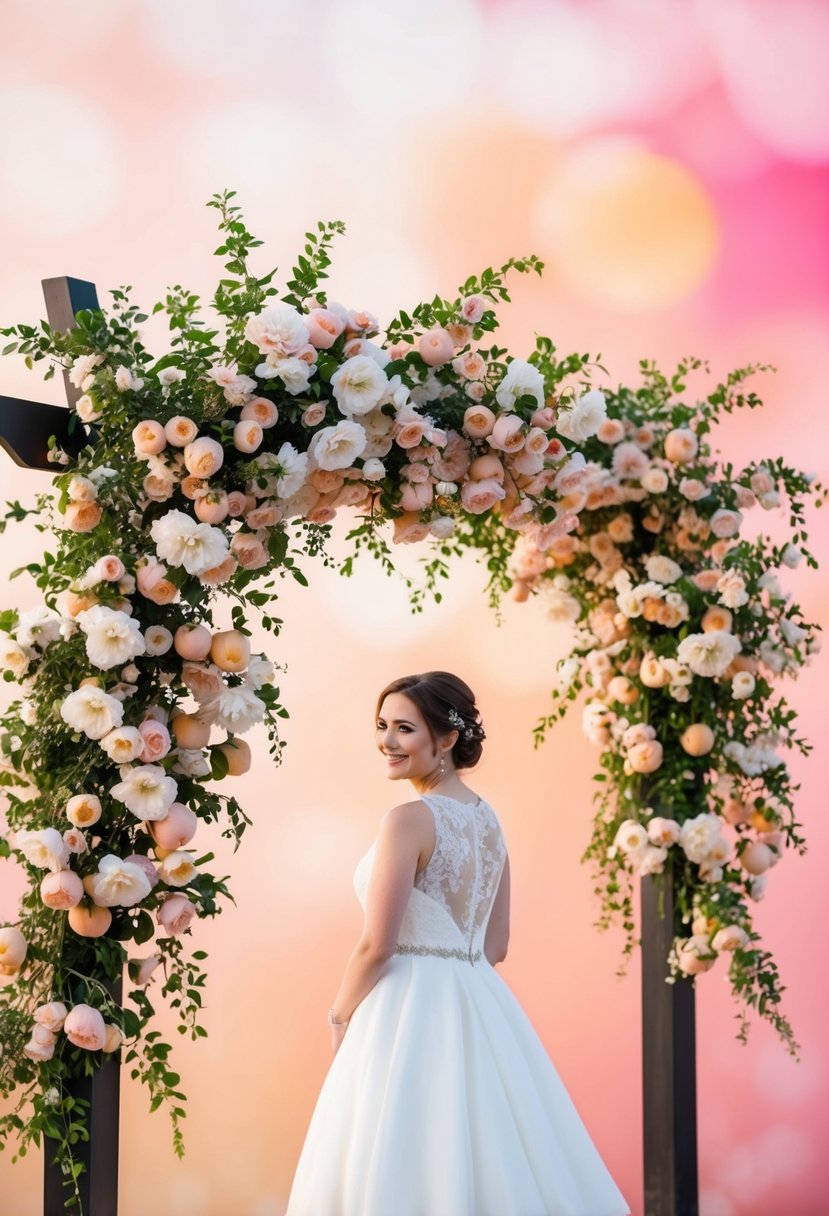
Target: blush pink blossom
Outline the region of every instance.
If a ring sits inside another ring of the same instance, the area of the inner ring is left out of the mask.
[[[261,446],[263,439],[263,430],[261,424],[253,418],[236,422],[233,434],[233,443],[235,448],[244,454],[250,454],[254,452]]]
[[[404,511],[419,511],[429,506],[433,498],[433,488],[431,482],[404,482],[401,491],[400,504]]]
[[[452,357],[454,353],[454,343],[449,333],[443,327],[435,327],[420,337],[418,346],[421,357],[428,366],[440,366],[446,364]]]
[[[228,513],[232,518],[237,518],[243,515],[248,505],[248,496],[243,492],[239,490],[233,490],[227,494],[227,503]]]
[[[126,572],[123,561],[115,555],[110,554],[99,558],[93,567],[93,577],[98,581],[119,581]]]
[[[66,1005],[60,1001],[51,1001],[38,1006],[35,1010],[33,1015],[35,1022],[43,1026],[53,1033],[58,1033],[63,1027],[68,1011]]]
[[[164,757],[170,751],[171,741],[169,731],[165,725],[157,721],[150,719],[139,723],[137,728],[143,739],[144,745],[139,758],[143,763],[154,763]]]
[[[461,497],[464,508],[472,514],[481,514],[489,510],[498,502],[506,498],[506,492],[502,484],[491,478],[481,480],[465,482],[461,490]]]
[[[132,429],[132,438],[136,452],[143,455],[155,455],[163,451],[167,444],[167,439],[164,427],[158,422],[154,420],[142,420]]]
[[[472,380],[477,381],[482,379],[486,372],[486,364],[484,359],[478,351],[470,351],[453,359],[453,368],[458,376],[465,380]]]
[[[393,520],[394,531],[393,538],[394,543],[414,543],[424,540],[430,533],[430,524],[422,519],[418,512],[406,512]]]
[[[276,425],[279,415],[278,409],[274,402],[263,397],[255,397],[245,403],[241,410],[240,415],[240,420],[256,420],[264,430]]]
[[[63,1030],[70,1042],[83,1049],[93,1051],[102,1049],[106,1038],[104,1019],[99,1011],[84,1003],[79,1003],[69,1011],[64,1022]]]
[[[77,905],[85,894],[82,879],[73,871],[66,869],[45,875],[40,885],[40,893],[42,901],[46,907],[55,910],[65,911]]]
[[[468,407],[465,412],[462,426],[465,433],[472,438],[478,439],[486,437],[492,433],[495,422],[495,414],[490,408],[482,405]]]
[[[282,519],[282,510],[276,503],[268,501],[248,512],[246,517],[246,521],[250,527],[256,530],[261,528],[272,527]]]
[[[422,441],[425,433],[426,425],[422,419],[404,421],[395,435],[395,441],[400,448],[410,449],[419,445]]]
[[[301,424],[307,427],[313,427],[319,424],[325,418],[326,408],[322,402],[315,402],[306,408],[301,417]]]
[[[169,896],[156,911],[156,917],[160,926],[172,936],[177,936],[186,931],[196,915],[196,910],[193,904],[186,895],[179,893]]]
[[[473,325],[478,323],[482,319],[485,309],[485,301],[483,297],[479,295],[471,295],[473,296],[464,297],[461,304],[461,314],[466,322]]]
[[[315,308],[310,311],[306,318],[310,343],[317,349],[329,349],[344,330],[344,323],[341,318],[328,310],[323,308]]]
[[[243,569],[259,569],[266,565],[269,559],[267,551],[259,537],[252,533],[240,533],[235,534],[231,542],[231,553],[238,563]]]
[[[523,420],[517,415],[510,413],[500,415],[496,418],[491,432],[487,438],[489,445],[497,450],[508,452],[516,452],[523,448],[525,436]]]

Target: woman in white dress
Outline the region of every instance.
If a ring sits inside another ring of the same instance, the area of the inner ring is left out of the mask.
[[[317,1100],[295,1174],[285,1216],[629,1216],[628,1206],[600,1158],[542,1044],[517,999],[494,968],[506,955],[509,936],[509,858],[497,815],[458,775],[478,763],[485,736],[471,689],[457,677],[442,671],[397,679],[382,692],[377,705],[376,741],[391,781],[408,781],[418,796],[385,812],[374,843],[355,868],[354,885],[365,914],[363,928],[328,1014],[334,1057]]]

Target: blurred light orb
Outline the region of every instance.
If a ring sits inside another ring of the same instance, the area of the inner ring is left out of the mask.
[[[714,262],[718,244],[718,230],[713,208],[700,182],[686,168],[630,139],[610,137],[586,142],[558,163],[540,194],[535,213],[536,240],[542,243],[541,253],[575,293],[593,303],[621,311],[645,311],[666,307],[685,297],[704,281]]]
[[[69,90],[46,85],[14,85],[0,89],[0,216],[43,237],[65,236],[90,227],[111,213],[120,191],[122,172],[119,141],[104,110],[100,110]]]

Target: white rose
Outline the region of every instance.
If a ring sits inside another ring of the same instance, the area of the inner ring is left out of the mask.
[[[433,536],[439,539],[445,539],[453,534],[456,526],[455,521],[451,516],[440,516],[433,518],[430,522],[430,531]]]
[[[20,614],[14,635],[18,643],[24,647],[31,647],[36,646],[44,650],[61,636],[62,617],[46,605],[41,605]]]
[[[641,486],[650,493],[662,493],[668,488],[669,480],[667,473],[661,468],[652,465],[643,475],[641,479]]]
[[[551,621],[572,623],[578,620],[581,613],[581,604],[579,600],[567,592],[552,585],[548,579],[542,583],[542,589],[547,607],[547,616]]]
[[[86,382],[95,368],[103,362],[103,356],[98,354],[89,354],[75,357],[68,375],[70,383],[77,388],[88,388]]]
[[[800,563],[803,557],[803,551],[794,544],[789,543],[785,547],[781,555],[781,560],[784,565],[792,569],[796,568]]]
[[[755,677],[749,672],[743,671],[735,674],[731,682],[732,696],[736,699],[745,699],[753,694],[755,687]]]
[[[173,643],[173,634],[166,627],[158,625],[152,625],[147,627],[144,634],[146,653],[151,656],[159,656],[165,654],[171,647]]]
[[[717,815],[705,812],[685,821],[680,827],[679,842],[689,860],[699,864],[708,858],[712,848],[719,837],[721,821]]]
[[[173,510],[151,524],[151,532],[160,559],[176,566],[184,566],[188,573],[195,575],[220,564],[228,555],[228,543],[224,531],[205,523],[198,523],[192,517],[178,510]]]
[[[174,851],[166,856],[162,861],[159,867],[159,877],[166,885],[174,887],[182,887],[192,882],[198,874],[197,870],[189,854],[185,852]]]
[[[370,458],[364,461],[362,468],[363,478],[368,481],[375,481],[380,480],[386,475],[386,470],[382,460],[375,458]]]
[[[172,803],[176,800],[177,784],[174,779],[168,776],[163,767],[156,765],[140,765],[127,769],[121,769],[123,780],[111,788],[111,794],[141,820],[157,820],[165,817]]]
[[[680,642],[677,651],[677,657],[680,663],[689,667],[694,674],[713,678],[721,676],[742,648],[740,640],[730,633],[720,630],[716,630],[705,633],[689,635]]]
[[[614,844],[616,848],[621,850],[629,857],[649,845],[647,831],[643,825],[634,820],[626,820],[620,826],[614,838]]]
[[[662,873],[668,850],[664,847],[647,844],[635,857],[636,870],[639,876]]]
[[[790,617],[785,617],[780,622],[780,630],[786,643],[792,646],[798,646],[807,636],[807,631],[797,624]]]
[[[100,739],[115,727],[120,726],[123,720],[123,706],[119,700],[93,685],[85,685],[68,695],[61,705],[60,712],[62,718],[71,729],[82,732],[92,739]]]
[[[100,746],[113,761],[119,764],[129,763],[139,757],[144,748],[144,740],[137,728],[129,726],[122,726],[112,730],[100,740]]]
[[[261,313],[248,319],[245,330],[245,337],[264,353],[273,353],[283,356],[294,355],[309,342],[309,332],[307,326],[300,313],[293,307],[285,303],[279,303],[270,306]]]
[[[200,711],[200,715],[210,722],[214,722],[230,733],[243,733],[264,719],[265,705],[250,686],[239,685],[224,690],[215,700],[205,703]]]
[[[326,427],[315,433],[309,446],[309,455],[321,469],[332,470],[350,467],[356,458],[362,455],[366,445],[367,438],[365,430],[359,423],[346,419],[333,426]]]
[[[505,411],[514,411],[518,399],[527,396],[534,397],[540,408],[544,406],[545,387],[542,374],[536,367],[521,359],[513,359],[509,364],[507,370],[496,391],[496,401]]]
[[[185,379],[185,374],[183,370],[175,367],[166,367],[158,375],[158,379],[163,388],[168,388],[174,384],[180,382]]]
[[[758,651],[761,662],[775,674],[780,674],[786,666],[787,661],[784,653],[777,647],[776,647],[771,639],[767,638],[760,643]]]
[[[259,688],[274,681],[275,675],[274,664],[263,654],[251,655],[245,675],[245,682],[255,689]]]
[[[591,390],[580,397],[571,409],[559,411],[555,428],[560,435],[575,442],[580,443],[595,434],[602,422],[607,419],[605,395],[599,390]]]
[[[173,765],[173,771],[192,778],[199,778],[208,775],[211,771],[211,765],[204,752],[198,749],[188,749],[178,748],[175,753],[175,761]]]
[[[70,852],[60,832],[53,827],[39,830],[21,830],[14,835],[14,848],[23,853],[29,863],[40,868],[48,869],[53,872],[58,872],[68,867],[70,856]]]
[[[91,608],[79,613],[76,618],[81,629],[86,636],[86,653],[92,664],[102,669],[108,669],[128,662],[136,656],[145,654],[145,643],[137,622],[123,612],[97,604]]]
[[[749,599],[744,580],[738,573],[729,571],[721,576],[715,586],[719,594],[719,601],[725,606],[732,609],[745,605]]]
[[[10,671],[17,680],[21,679],[27,672],[31,662],[35,655],[35,651],[25,649],[14,639],[4,636],[0,640],[0,669]]]
[[[645,564],[648,578],[663,584],[669,584],[677,581],[682,575],[682,569],[675,561],[663,555],[653,554],[646,559]]]
[[[120,906],[130,907],[144,899],[151,891],[150,879],[142,867],[135,863],[126,861],[113,854],[108,854],[101,858],[98,864],[98,871],[91,878],[92,898],[97,905],[108,907]]]
[[[291,498],[304,484],[307,472],[308,460],[308,453],[301,453],[289,443],[285,441],[276,455],[278,473],[275,487],[277,496],[282,499]]]
[[[345,361],[331,377],[331,387],[340,412],[347,416],[356,414],[361,415],[368,413],[378,405],[388,391],[389,383],[386,373],[378,364],[376,360],[366,355],[358,355]]]
[[[297,395],[307,390],[314,367],[304,360],[294,356],[282,357],[274,355],[269,355],[264,362],[256,367],[256,374],[263,379],[279,378],[288,392],[292,395]]]

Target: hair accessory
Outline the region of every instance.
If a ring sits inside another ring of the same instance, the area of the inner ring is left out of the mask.
[[[472,726],[465,722],[459,712],[454,706],[450,706],[448,713],[448,718],[453,727],[457,728],[461,732],[463,739],[468,740],[473,737],[474,732]]]

